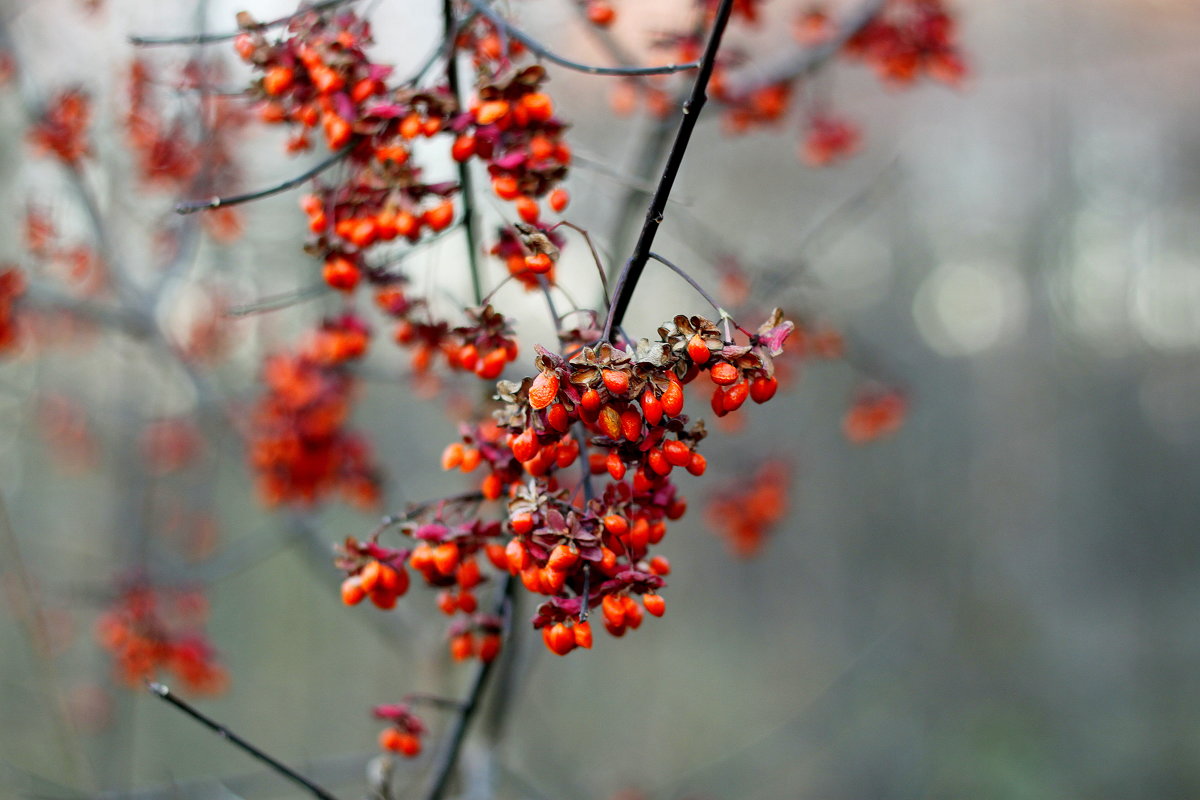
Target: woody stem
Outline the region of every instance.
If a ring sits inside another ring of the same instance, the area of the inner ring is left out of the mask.
[[[632,295],[648,261],[655,236],[663,220],[666,205],[700,114],[707,100],[707,88],[714,69],[716,57],[732,8],[733,0],[721,0],[690,95],[683,106],[679,127],[672,145],[664,170],[649,204],[644,222],[631,257],[626,263],[619,277],[607,318],[603,338],[612,342],[612,333],[622,322]]]

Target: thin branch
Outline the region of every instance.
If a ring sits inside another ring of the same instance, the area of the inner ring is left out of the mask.
[[[479,665],[467,696],[454,720],[445,745],[434,768],[434,776],[428,790],[424,796],[425,800],[441,800],[444,796],[463,744],[468,728],[478,709],[489,678],[499,658]],[[511,625],[512,596],[516,583],[513,575],[506,574],[502,580],[495,612],[502,617],[504,625],[503,638],[508,641]]]
[[[700,114],[707,99],[706,90],[714,68],[716,57],[732,8],[732,0],[721,0],[690,96],[683,106],[679,126],[660,180],[647,210],[645,220],[632,255],[620,274],[605,325],[603,339],[610,341],[614,329],[621,323],[633,293],[648,260],[652,244],[663,219],[664,210]]]
[[[671,74],[695,69],[701,65],[696,62],[655,67],[606,67],[584,64],[567,59],[554,53],[542,44],[511,24],[487,5],[486,0],[468,0],[472,7],[491,21],[508,36],[518,41],[537,56],[560,66],[587,74],[615,76],[639,76]]]
[[[244,305],[232,307],[226,310],[222,316],[236,318],[281,309],[321,296],[332,290],[325,282],[286,292],[268,296]]]
[[[310,5],[305,6],[288,15],[265,22],[259,23],[230,32],[173,36],[142,36],[134,35],[129,37],[129,43],[136,46],[199,45],[231,40],[243,33],[251,31],[259,31],[285,24],[306,13],[323,11],[354,0],[321,0]]]
[[[566,220],[562,220],[553,227],[565,226],[574,230],[581,234],[585,239],[597,268],[602,287],[604,303],[606,308],[610,303],[610,296],[606,273],[601,259],[588,231]]]
[[[762,87],[791,81],[812,73],[841,50],[845,43],[882,11],[887,0],[865,0],[858,8],[843,18],[831,35],[817,45],[803,49],[769,67],[743,71],[730,77],[728,87],[731,96],[744,95]]]
[[[464,161],[457,161],[457,167],[463,210],[463,220],[468,256],[468,266],[472,285],[473,297],[476,305],[481,305],[483,294],[481,267],[479,261],[478,228],[478,217],[475,211],[472,183],[472,176],[469,165]],[[446,50],[446,77],[449,90],[457,105],[462,106],[462,94],[459,77],[456,44],[458,29],[454,15],[453,0],[442,0],[444,46]]]
[[[284,192],[302,184],[339,162],[348,155],[356,143],[351,143],[299,175],[275,185],[253,192],[225,197],[214,197],[208,200],[181,202],[174,207],[177,214],[189,214],[204,210],[209,210],[246,203]]]
[[[659,262],[670,269],[682,278],[706,300],[718,314],[720,317],[725,318],[729,316],[728,314],[707,291],[684,270],[668,260],[654,252],[651,252],[648,257]]]
[[[336,796],[253,745],[173,694],[166,685],[148,680],[147,687],[154,694],[180,710],[251,756],[265,763],[275,771],[289,780],[301,786],[320,800],[337,800]]]

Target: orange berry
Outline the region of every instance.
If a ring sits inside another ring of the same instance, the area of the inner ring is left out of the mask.
[[[623,600],[625,615],[625,625],[630,628],[636,629],[642,624],[643,616],[641,608],[632,597],[626,596]]]
[[[590,622],[586,620],[575,624],[572,630],[576,646],[586,649],[591,649],[593,645],[593,637]]]
[[[446,199],[441,203],[425,211],[422,216],[424,223],[435,232],[443,230],[450,225],[454,217],[454,205],[452,200]]]
[[[341,585],[341,598],[344,604],[351,606],[359,604],[365,598],[367,593],[362,586],[361,579],[357,576],[353,576],[344,580]]]
[[[461,611],[467,614],[473,614],[478,608],[478,601],[476,596],[470,591],[462,591],[458,597],[458,606]]]
[[[328,146],[332,150],[339,150],[349,142],[352,134],[350,123],[335,114],[327,114],[324,118],[323,127]]]
[[[542,587],[542,592],[546,594],[556,594],[561,591],[566,581],[567,575],[566,571],[555,570],[548,567],[539,571],[539,576]]]
[[[734,365],[727,362],[720,362],[713,365],[710,369],[710,377],[712,381],[718,385],[726,386],[736,383],[740,375],[739,371]]]
[[[531,120],[538,122],[545,122],[553,116],[553,102],[549,96],[541,92],[532,92],[522,97],[521,104]]]
[[[443,127],[443,120],[438,117],[429,117],[422,122],[421,133],[428,138],[432,137],[440,133]]]
[[[476,141],[474,137],[468,134],[464,134],[457,137],[451,148],[451,154],[453,159],[458,162],[463,162],[470,158],[475,152],[476,146]]]
[[[661,400],[664,413],[669,416],[673,417],[677,416],[681,413],[684,403],[683,389],[682,385],[672,372],[670,382],[662,395]]]
[[[540,215],[540,210],[537,201],[527,196],[522,195],[516,201],[515,206],[518,214],[524,222],[532,225],[537,223]]]
[[[471,472],[482,462],[482,453],[476,448],[468,448],[463,451],[463,456],[460,468],[462,472]]]
[[[462,589],[467,590],[471,589],[478,585],[482,579],[480,568],[478,563],[474,558],[470,558],[460,563],[456,571],[456,580],[458,584]]]
[[[537,253],[526,256],[524,262],[525,269],[536,274],[544,274],[550,271],[553,266],[553,262],[549,255],[542,253]]]
[[[624,516],[617,514],[610,514],[603,518],[603,524],[606,530],[618,537],[623,537],[629,532],[629,525],[628,521]]]
[[[399,132],[402,137],[406,139],[413,139],[420,135],[422,126],[422,119],[418,113],[414,112],[407,115],[401,122],[399,128]]]
[[[502,372],[507,359],[505,349],[495,349],[490,351],[480,359],[473,371],[480,377],[489,380],[497,378]]]
[[[294,81],[294,72],[291,68],[282,65],[269,68],[263,78],[262,85],[266,94],[272,96],[278,96],[291,87]]]
[[[478,650],[478,656],[481,661],[485,663],[489,663],[495,659],[500,652],[502,645],[502,640],[500,635],[495,633],[490,633],[484,635],[481,639]]]
[[[396,605],[397,599],[396,595],[378,588],[377,590],[369,594],[371,601],[374,605],[382,610],[389,610]]]
[[[626,472],[626,467],[622,459],[616,450],[612,450],[608,454],[605,461],[606,468],[613,480],[621,480],[624,476]]]
[[[515,199],[520,193],[519,186],[516,178],[508,175],[499,175],[494,178],[492,184],[493,190],[496,195],[502,199],[509,200]]]
[[[323,269],[323,278],[328,285],[339,290],[349,292],[357,285],[360,275],[357,265],[345,256],[336,255],[329,258],[325,263]]]
[[[447,615],[453,615],[458,609],[458,604],[456,596],[451,592],[446,589],[438,593],[437,600],[438,609]]]
[[[687,466],[691,459],[692,452],[686,443],[678,440],[672,440],[664,443],[662,448],[664,456],[671,465],[680,467]]]
[[[778,388],[778,381],[773,377],[762,376],[753,380],[750,384],[750,395],[754,402],[760,404],[767,402],[774,396]]]
[[[612,406],[606,405],[602,409],[597,422],[599,428],[602,433],[609,438],[615,441],[619,441],[622,437],[622,431],[620,421],[620,415]]]
[[[659,594],[647,593],[642,596],[642,601],[647,612],[657,617],[663,616],[665,609],[665,601]]]
[[[628,409],[620,414],[620,423],[622,434],[626,440],[633,442],[637,441],[641,438],[642,426],[642,419],[640,414],[636,411],[632,409]]]
[[[491,472],[485,477],[481,483],[480,490],[486,500],[495,500],[499,498],[503,491],[503,482],[498,474]]]
[[[511,539],[505,548],[505,556],[508,570],[513,573],[519,572],[526,569],[531,564],[531,557],[525,545],[518,539]]]
[[[453,442],[444,449],[441,460],[443,470],[451,470],[456,468],[462,464],[464,449],[462,442]]]
[[[582,394],[580,402],[582,409],[590,415],[596,414],[599,410],[601,403],[601,399],[599,394],[594,388],[589,388]]]
[[[736,410],[742,406],[749,395],[749,384],[744,381],[728,386],[725,392],[724,403],[724,411],[731,412]]]
[[[552,403],[557,395],[559,388],[559,379],[553,371],[542,371],[533,381],[528,394],[531,407],[536,410],[544,409]]]
[[[514,438],[510,446],[511,451],[518,461],[523,462],[529,461],[536,456],[540,448],[534,432],[532,428],[527,428],[520,434]]]
[[[560,543],[554,547],[548,559],[547,565],[550,569],[561,572],[569,570],[579,561],[579,554],[577,549],[570,545]]]
[[[706,458],[701,454],[697,452],[693,452],[690,460],[687,466],[687,471],[693,475],[698,476],[702,475],[705,471],[707,466]]]
[[[508,571],[508,565],[504,546],[498,543],[488,543],[484,549],[485,553],[489,561],[496,569],[501,570]]]
[[[432,556],[434,565],[439,573],[447,576],[453,573],[458,563],[460,554],[458,544],[452,542],[445,542],[434,547]]]
[[[557,213],[561,213],[567,206],[570,200],[570,196],[566,189],[561,188],[557,188],[549,194],[548,200],[550,207]]]
[[[624,394],[628,388],[629,382],[629,374],[623,371],[611,369],[602,369],[601,373],[604,384],[608,391],[615,396],[619,396]]]
[[[469,631],[460,634],[452,638],[450,644],[450,650],[452,658],[456,661],[463,661],[471,658],[474,653],[474,637]]]
[[[565,407],[560,403],[553,403],[548,408],[546,412],[546,421],[553,429],[561,433],[566,432],[570,424],[570,419]],[[578,445],[576,442],[574,454],[578,456]]]
[[[607,27],[612,24],[615,19],[616,13],[612,5],[604,0],[590,0],[587,4],[586,11],[587,18],[591,23],[600,27]]]
[[[642,411],[647,423],[652,426],[658,425],[662,418],[663,414],[663,409],[661,401],[656,396],[651,388],[647,387],[642,394],[640,401]]]
[[[369,593],[375,591],[380,584],[384,565],[380,562],[376,560],[371,560],[363,569],[360,574],[361,583],[364,590]]]
[[[649,564],[650,569],[654,574],[662,576],[670,574],[670,565],[668,559],[660,555],[651,558]]]
[[[519,512],[510,517],[510,524],[515,534],[522,536],[529,534],[533,530],[534,524],[534,520],[531,512]]]
[[[475,111],[475,118],[478,125],[486,125],[498,122],[509,113],[510,109],[509,102],[502,100],[495,100],[482,103]]]
[[[709,349],[703,338],[698,334],[694,334],[689,340],[686,346],[687,353],[690,359],[697,365],[701,365],[707,362],[711,354]]]
[[[561,622],[549,626],[549,632],[546,637],[546,642],[549,649],[557,655],[564,656],[576,647],[575,636],[572,630]]]
[[[614,626],[620,627],[624,627],[626,613],[623,598],[616,595],[609,594],[604,596],[602,603],[602,609],[606,622],[610,623]]]
[[[666,459],[662,450],[658,448],[654,448],[647,452],[646,463],[652,472],[658,475],[665,476],[669,474],[673,469],[673,465]]]

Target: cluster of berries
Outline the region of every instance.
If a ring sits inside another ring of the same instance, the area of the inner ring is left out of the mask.
[[[959,85],[968,72],[957,41],[957,24],[946,8],[945,0],[888,0],[882,11],[846,42],[844,53],[869,64],[883,80],[898,84],[911,84],[924,73],[933,79],[954,86]]]
[[[222,691],[229,682],[224,669],[216,663],[216,653],[199,629],[208,611],[202,597],[194,592],[178,593],[170,598],[169,608],[155,591],[145,586],[138,586],[124,591],[114,606],[98,620],[96,631],[100,644],[113,655],[117,679],[131,688],[156,677],[161,669],[172,671],[193,693],[214,693]]]
[[[704,473],[708,462],[695,448],[705,435],[703,423],[690,424],[683,413],[685,386],[705,372],[716,386],[712,407],[719,416],[734,412],[748,399],[766,403],[778,388],[772,364],[793,327],[777,313],[742,345],[729,341],[716,324],[699,317],[679,316],[659,329],[659,340],[620,350],[606,343],[563,358],[540,348],[535,362],[539,373],[518,383],[501,381],[497,393],[505,406],[496,412],[497,425],[465,429],[463,441],[447,447],[442,466],[470,471],[485,463],[488,468],[480,489],[484,498],[509,497],[504,549],[484,545],[493,564],[517,577],[528,591],[548,597],[533,619],[551,650],[560,654],[591,645],[590,608],[602,607],[605,628],[616,637],[641,624],[642,609],[659,616],[666,607],[659,593],[670,565],[649,550],[664,538],[667,521],[680,518],[687,509],[668,476],[677,466],[696,476]],[[585,448],[589,452],[583,467],[588,500],[559,485],[558,474],[578,461]],[[598,496],[590,496],[593,476],[606,474],[610,479]]]
[[[489,305],[463,310],[468,324],[452,328],[447,321],[431,319],[426,302],[421,298],[409,298],[397,284],[379,290],[376,295],[377,306],[396,321],[393,337],[398,344],[413,348],[412,364],[414,372],[421,374],[427,371],[435,354],[441,354],[450,369],[472,372],[484,380],[496,380],[507,364],[517,358],[518,346],[511,322]]]
[[[348,574],[341,586],[342,601],[347,605],[357,605],[367,598],[379,609],[391,609],[410,588],[409,568],[421,577],[427,587],[437,590],[437,605],[442,613],[455,618],[449,629],[448,636],[451,656],[458,662],[476,657],[485,663],[493,660],[500,652],[502,621],[493,614],[481,612],[475,591],[487,578],[480,566],[481,555],[496,567],[504,563],[503,547],[498,543],[502,532],[499,522],[483,522],[460,513],[477,505],[479,496],[441,503],[429,515],[413,514],[398,524],[399,531],[414,542],[413,547],[387,548],[378,543],[382,528],[363,543],[349,536],[339,548],[336,565]]]
[[[361,507],[373,507],[379,499],[379,479],[366,438],[345,428],[356,381],[343,365],[362,356],[366,349],[368,330],[357,318],[349,315],[337,320],[328,320],[313,334],[298,354],[275,354],[266,360],[263,375],[268,390],[255,407],[248,433],[250,466],[257,472],[260,495],[270,506],[288,501],[312,504],[336,489],[350,502]]]
[[[778,460],[767,460],[738,488],[717,493],[708,504],[705,514],[707,523],[725,539],[732,553],[741,558],[749,558],[759,553],[769,532],[782,520],[787,511],[790,474],[788,463]]]
[[[91,98],[80,88],[69,88],[59,92],[49,101],[43,113],[27,134],[28,140],[37,152],[52,155],[68,164],[76,164],[92,152],[87,139],[87,133],[91,118]]]

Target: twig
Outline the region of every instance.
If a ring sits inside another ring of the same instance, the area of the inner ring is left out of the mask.
[[[728,317],[727,313],[706,290],[685,271],[673,263],[656,253],[652,252],[649,255],[650,258],[666,266],[682,278],[705,299],[722,318]]]
[[[606,273],[601,259],[588,231],[566,220],[562,220],[554,226],[556,228],[560,226],[564,226],[574,230],[581,234],[585,239],[597,268],[602,288],[605,307],[610,304],[610,299],[609,290]]]
[[[707,99],[706,90],[714,68],[716,57],[732,8],[732,0],[721,0],[690,95],[683,107],[679,126],[664,170],[646,213],[645,221],[632,255],[625,265],[619,277],[605,325],[603,339],[610,341],[614,329],[620,325],[634,291],[647,262],[654,239],[663,219],[664,210],[700,114]]]
[[[424,796],[425,800],[441,800],[447,788],[469,726],[477,711],[489,678],[498,659],[479,665],[467,696],[454,720],[445,745],[434,768],[434,775],[429,788]],[[516,583],[513,575],[507,574],[503,577],[495,612],[503,618],[504,626],[503,636],[507,641],[511,623],[512,596]]]
[[[336,796],[253,745],[173,694],[166,685],[152,681],[147,681],[147,687],[154,694],[180,710],[251,756],[265,763],[281,775],[304,788],[320,800],[337,800]]]
[[[177,214],[189,214],[204,210],[210,210],[222,207],[242,204],[278,194],[300,185],[341,161],[357,143],[353,142],[299,175],[277,184],[253,192],[225,197],[214,197],[208,200],[181,202],[174,207]]]
[[[489,19],[508,36],[518,41],[536,55],[546,60],[572,70],[594,75],[627,76],[662,75],[695,69],[700,65],[694,62],[656,67],[606,67],[584,64],[567,59],[554,53],[539,42],[511,24],[488,6],[485,0],[468,0],[472,7]]]
[[[247,316],[288,307],[313,298],[319,297],[331,290],[328,284],[320,283],[299,289],[268,296],[244,305],[232,307],[224,311],[224,316],[233,318]]]
[[[468,256],[468,264],[475,304],[481,306],[483,294],[481,268],[479,264],[477,218],[474,207],[474,197],[472,187],[472,175],[468,164],[464,161],[457,161],[457,167],[463,210],[463,220]],[[442,0],[444,46],[446,50],[446,77],[449,90],[458,106],[462,106],[462,95],[458,71],[456,41],[459,30],[454,15],[453,0]]]
[[[137,46],[194,45],[206,44],[230,40],[243,33],[253,30],[262,30],[284,24],[306,13],[323,11],[352,1],[353,0],[322,0],[303,7],[288,15],[230,32],[173,36],[130,36],[128,40],[130,44]]]

